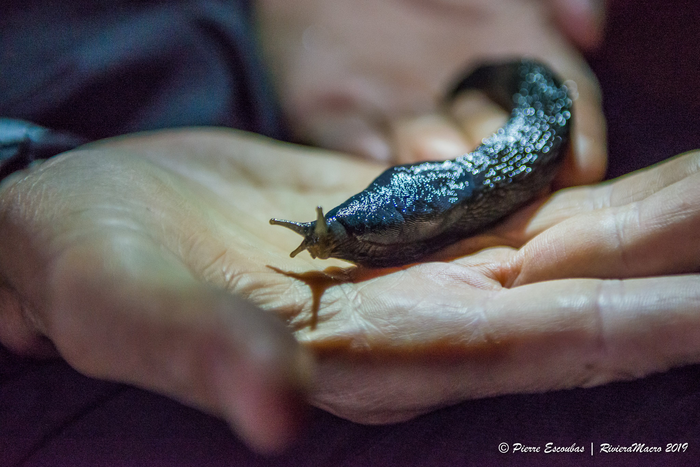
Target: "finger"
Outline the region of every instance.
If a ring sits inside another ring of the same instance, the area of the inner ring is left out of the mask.
[[[450,106],[450,113],[458,123],[471,150],[477,147],[483,139],[488,137],[505,125],[508,119],[508,114],[499,106],[482,93],[478,91],[468,91],[460,94]]]
[[[561,31],[575,44],[582,49],[588,51],[593,50],[600,46],[603,40],[605,20],[605,0],[550,0],[553,13],[554,19]]]
[[[248,444],[263,452],[278,451],[291,440],[298,428],[304,392],[309,383],[309,359],[282,324],[273,317],[239,299],[214,290],[195,280],[181,264],[139,236],[127,233],[118,237],[95,239],[72,247],[56,260],[48,285],[51,306],[41,314],[42,326],[70,365],[90,376],[124,382],[158,392],[225,417]]]
[[[379,162],[385,163],[392,162],[394,155],[388,134],[383,129],[384,125],[375,122],[371,122],[360,114],[348,111],[344,112],[324,113],[317,111],[310,120],[306,137],[316,146],[348,153]]]
[[[700,270],[700,245],[697,234],[700,228],[700,174],[694,174],[661,190],[642,200],[617,207],[610,207],[572,217],[543,232],[525,245],[515,257],[513,264],[513,285],[517,285],[559,278],[592,277],[607,278],[624,278],[690,272]]]
[[[371,313],[353,313],[353,319],[339,318],[349,324],[339,341],[337,332],[310,336],[310,344],[315,345],[321,355],[319,391],[314,394],[314,403],[341,416],[363,423],[397,422],[446,404],[470,398],[598,385],[617,380],[637,378],[675,366],[698,361],[700,336],[700,278],[696,275],[617,281],[589,279],[554,281],[498,290],[493,287],[468,286],[474,276],[469,268],[463,268],[464,275],[445,264],[434,263],[425,267],[442,270],[448,274],[427,274],[424,281],[413,283],[407,270],[401,280],[368,295],[369,287],[363,291],[363,303],[372,307]]]
[[[554,183],[554,188],[588,184],[600,181],[604,177],[607,166],[607,129],[600,99],[588,86],[578,87],[577,96],[574,102],[572,114],[573,127],[571,137],[570,152]],[[568,81],[569,86],[573,86],[574,81]]]
[[[601,180],[604,176],[607,165],[607,131],[599,85],[593,73],[583,60],[576,57],[564,56],[554,62],[554,66],[564,80],[573,101],[572,115],[571,152],[557,178],[555,182],[555,187],[562,187],[592,183]]]
[[[487,383],[503,392],[538,391],[569,387],[589,387],[617,380],[638,378],[684,364],[697,362],[700,349],[700,276],[693,275],[616,281],[586,279],[548,282],[514,288],[490,298],[485,313],[489,342],[503,352],[492,352],[496,359],[483,359],[479,367],[483,373],[472,372],[473,380],[479,380],[479,374],[488,375]]]
[[[432,114],[416,117],[397,119],[391,124],[394,138],[396,163],[401,164],[430,160],[438,160],[453,159],[474,149],[454,122],[445,116]]]
[[[565,220],[578,215],[610,207],[620,207],[627,204],[643,200],[655,193],[700,171],[700,151],[694,151],[675,157],[656,166],[641,170],[610,182],[592,186],[563,190],[556,193],[532,216],[524,233],[524,241]]]

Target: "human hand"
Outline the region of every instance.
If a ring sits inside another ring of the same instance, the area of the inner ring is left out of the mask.
[[[283,438],[294,417],[278,392],[302,385],[307,366],[294,344],[261,310],[248,308],[235,297],[242,297],[284,320],[300,342],[317,356],[318,365],[311,402],[344,417],[371,424],[398,421],[470,397],[593,385],[647,374],[697,360],[697,275],[663,277],[663,274],[696,271],[698,200],[698,154],[683,157],[658,168],[610,184],[561,191],[540,207],[533,205],[486,234],[466,240],[441,253],[442,262],[428,262],[390,270],[366,270],[336,260],[316,261],[304,254],[288,258],[299,238],[266,223],[272,215],[302,220],[312,218],[314,205],[334,206],[367,184],[382,169],[376,165],[224,131],[198,130],[134,136],[66,154],[4,184],[0,190],[1,225],[0,268],[3,273],[2,341],[17,350],[30,348],[36,335],[46,335],[72,366],[89,375],[136,384],[225,416],[247,440],[264,448]],[[655,229],[643,228],[622,237],[605,235],[619,214],[623,221],[638,209],[659,218],[650,220]],[[609,238],[627,240],[625,251],[644,250],[651,263],[621,263],[616,245],[600,245]],[[665,231],[674,236],[663,251],[645,251]],[[596,261],[585,261],[591,246],[600,253]],[[574,268],[561,270],[562,258],[571,258]]]
[[[256,308],[240,297],[255,292],[258,279],[248,272],[265,260],[247,257],[249,231],[244,223],[232,222],[228,204],[206,189],[206,162],[196,158],[203,153],[197,145],[181,147],[162,137],[151,145],[149,136],[100,144],[61,155],[25,172],[12,175],[0,187],[0,342],[18,353],[49,357],[57,351],[77,370],[89,376],[128,383],[158,392],[226,418],[234,429],[255,449],[272,452],[287,444],[298,429],[312,370],[311,360],[279,319]],[[242,188],[230,187],[241,203],[250,195]],[[146,153],[153,145],[168,152],[150,156]],[[214,171],[227,160],[223,156],[212,161]],[[227,288],[239,292],[236,296],[223,292]]]
[[[257,5],[263,43],[283,105],[298,139],[324,147],[340,150],[395,164],[421,160],[453,158],[471,150],[486,136],[502,125],[507,117],[502,110],[479,94],[466,94],[446,115],[440,100],[463,69],[484,61],[517,56],[535,57],[550,65],[561,77],[575,84],[574,119],[571,154],[557,181],[556,186],[590,183],[602,179],[606,164],[605,124],[597,82],[572,42],[583,48],[593,48],[602,38],[603,6],[602,1],[538,0],[403,1],[311,0],[288,2],[277,0],[258,0]]]
[[[320,350],[318,405],[358,421],[375,422],[397,421],[424,412],[429,408],[474,397],[600,385],[613,381],[638,378],[674,367],[700,361],[700,235],[700,150],[609,183],[560,191],[541,205],[534,204],[487,233],[464,241],[441,253],[442,258],[458,257],[445,263],[424,263],[362,280],[360,290],[343,293],[356,305],[320,320],[319,329],[330,328],[325,347],[318,333],[308,336]],[[465,251],[482,249],[473,255],[460,257]]]

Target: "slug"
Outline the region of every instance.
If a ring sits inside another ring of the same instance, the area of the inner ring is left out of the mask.
[[[452,160],[423,162],[392,167],[383,172],[363,191],[353,196],[324,215],[321,207],[317,207],[317,220],[303,223],[271,218],[270,224],[285,226],[304,237],[302,243],[289,255],[293,257],[307,249],[313,258],[337,258],[368,267],[395,267],[419,261],[423,257],[491,226],[531,200],[551,183],[563,158],[569,138],[572,100],[568,96],[566,87],[545,65],[529,60],[483,65],[456,84],[446,98],[451,99],[465,89],[478,89],[512,114],[507,123],[472,152]]]

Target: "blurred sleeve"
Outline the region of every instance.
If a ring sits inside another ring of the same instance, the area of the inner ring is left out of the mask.
[[[186,126],[228,126],[283,139],[285,134],[277,104],[267,80],[258,52],[249,2],[242,0],[48,0],[11,0],[3,2],[0,24],[0,117],[28,122],[50,129],[43,132],[43,136],[71,135],[90,140],[139,131]],[[9,142],[13,137],[3,132],[17,132],[19,123],[9,124],[6,119],[0,136],[6,156],[9,147],[22,148]],[[34,127],[23,132],[30,142],[40,131]]]
[[[50,157],[78,146],[86,142],[84,138],[65,132],[54,131],[22,120],[0,118],[0,181],[11,173],[29,166],[32,162]]]

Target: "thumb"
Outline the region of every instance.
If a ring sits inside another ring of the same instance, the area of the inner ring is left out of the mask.
[[[226,418],[236,432],[253,448],[262,452],[277,451],[289,443],[299,428],[304,396],[310,380],[311,360],[279,320],[239,298],[209,287],[194,278],[178,260],[146,239],[128,234],[119,238],[94,238],[68,250],[56,260],[49,281],[50,306],[42,314],[43,327],[65,359],[77,370],[90,376],[128,383],[163,394]]]

